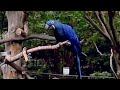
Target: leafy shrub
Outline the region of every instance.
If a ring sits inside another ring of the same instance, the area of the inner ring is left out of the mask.
[[[102,72],[96,72],[92,74],[89,75],[94,79],[104,79],[112,76],[112,74],[106,71]]]

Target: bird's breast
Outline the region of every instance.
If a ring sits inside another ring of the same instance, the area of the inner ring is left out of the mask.
[[[54,33],[55,38],[59,41],[61,42],[67,40],[65,35],[63,31],[61,30],[55,30]]]

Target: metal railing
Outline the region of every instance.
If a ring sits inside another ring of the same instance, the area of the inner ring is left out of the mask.
[[[48,77],[45,79],[77,79],[78,77],[78,75],[68,75],[58,74],[46,73],[42,73],[38,75],[37,76],[35,72],[32,72],[31,74],[32,76],[36,76],[40,77],[38,76],[44,77]],[[116,79],[113,77],[109,77],[105,76],[107,77],[99,76],[94,77],[96,76],[82,76],[84,80],[85,79],[96,79],[96,77],[99,77],[99,79]]]

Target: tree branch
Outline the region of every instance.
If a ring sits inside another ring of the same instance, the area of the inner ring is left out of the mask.
[[[23,68],[19,66],[13,62],[9,62],[8,59],[10,58],[10,54],[6,55],[6,56],[3,63],[0,64],[1,67],[3,64],[7,64],[14,68],[17,72],[23,75],[26,75],[24,76],[28,79],[34,79],[28,75],[25,68]]]
[[[95,14],[97,18],[99,23],[101,24],[103,33],[107,34],[106,35],[109,39],[110,40],[111,40],[110,35],[108,33],[106,28],[104,24],[99,16],[99,15],[98,11],[94,11]]]
[[[105,38],[109,39],[107,35],[106,37],[106,34],[100,29],[102,28],[99,28],[97,24],[90,18],[86,15],[86,14],[85,12],[84,16],[87,21],[96,29],[103,35],[104,35]]]
[[[11,57],[7,55],[5,58],[5,60],[0,66],[4,65],[2,64],[7,64],[14,68],[15,69],[20,73],[23,74],[23,72],[25,72],[24,75],[29,79],[34,79],[30,77],[26,72],[24,68],[20,67],[13,62],[21,59],[18,58],[24,57],[23,56],[23,52],[22,52],[20,53],[15,56]],[[66,44],[72,44],[67,40],[63,42],[59,42],[58,44],[54,45],[50,46],[52,45],[46,46],[40,46],[33,48],[27,50],[27,51],[25,52],[30,53],[41,50],[48,50],[60,48],[62,46]]]
[[[35,35],[31,35],[25,38],[18,38],[6,39],[2,39],[0,40],[0,44],[1,44],[12,41],[23,41],[31,39],[38,39],[51,40],[55,40],[55,37],[50,36],[41,34],[33,34]]]
[[[115,78],[119,79],[118,78],[113,68],[112,61],[113,56],[113,52],[111,48],[111,50],[110,61],[110,67],[113,73],[113,74],[115,77]]]
[[[95,46],[98,53],[102,56],[105,55],[101,53],[97,46],[95,42],[92,43],[95,45]]]
[[[117,45],[118,46],[119,46],[119,42],[117,33],[114,26],[114,21],[113,21],[115,13],[115,11],[108,11],[109,18],[109,22],[112,33],[114,40]]]
[[[14,68],[18,73],[25,75],[25,77],[29,79],[34,79],[28,75],[25,69],[17,65],[13,62],[7,62],[7,64]]]
[[[11,55],[8,55],[6,56],[4,61],[0,66],[1,66],[6,63],[7,64],[14,68],[15,69],[21,74],[23,74],[29,79],[34,79],[30,77],[26,72],[24,68],[20,67],[13,62],[19,60],[19,58],[23,57],[23,52],[20,53],[15,56],[11,57],[9,56]],[[47,50],[56,49],[60,47],[65,44],[69,43],[70,45],[70,43],[67,39],[66,41],[58,43],[59,44],[54,45],[50,46],[52,45],[46,46],[40,46],[27,50],[27,53],[31,53],[39,50]]]
[[[31,39],[39,39],[48,40],[55,41],[56,40],[55,37],[41,34],[34,34],[32,35],[31,35],[25,38],[18,38],[6,39],[2,39],[0,40],[0,44],[3,44],[7,42],[14,41],[23,41]],[[84,42],[84,39],[83,39],[79,42],[82,43]]]
[[[80,41],[81,45],[84,41],[84,39],[83,39]]]
[[[113,43],[113,36],[109,26],[108,25],[106,20],[102,12],[100,10],[99,12],[99,16],[104,25],[105,26],[108,33],[111,39],[110,41]]]
[[[41,50],[49,50],[56,49],[64,45],[65,44],[71,43],[67,40],[66,41],[58,43],[59,44],[54,45],[50,46],[52,45],[46,46],[40,46],[33,48],[27,50],[27,53],[30,53]],[[6,60],[10,62],[13,62],[19,60],[19,58],[23,57],[23,53],[22,52],[16,55],[17,56],[10,57],[7,59]]]
[[[110,62],[110,66],[111,70],[113,73],[113,75],[116,76],[114,77],[118,79],[117,75],[114,70],[113,67],[112,63],[113,53],[112,49],[111,49]],[[93,42],[96,48],[98,53],[102,56],[105,55],[101,53],[97,47],[98,46],[94,43],[96,42]]]

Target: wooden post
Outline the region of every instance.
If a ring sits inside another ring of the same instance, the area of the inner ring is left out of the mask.
[[[26,18],[25,15],[26,14],[22,11],[6,11],[6,15],[8,20],[8,31],[4,36],[5,39],[15,38],[18,37],[16,38],[26,37],[28,34],[28,27],[27,23],[28,24],[25,18]],[[3,74],[3,79],[23,79],[26,77],[22,77],[24,76],[20,74],[14,69],[10,66],[6,64],[1,67]],[[5,51],[9,51],[11,52],[10,56],[14,56],[22,51],[22,42],[17,41],[19,42],[9,42],[5,44]],[[19,61],[15,61],[15,64],[21,67],[22,67],[22,60],[17,60]]]

